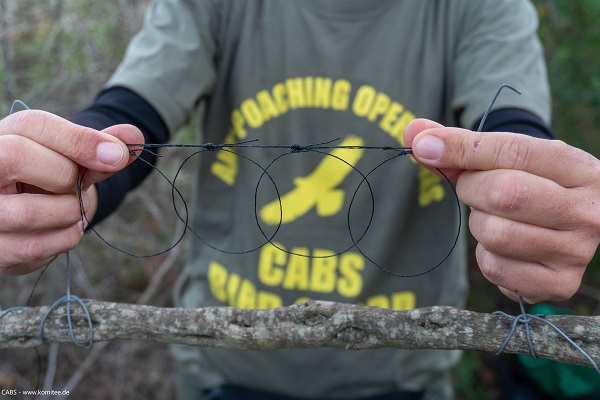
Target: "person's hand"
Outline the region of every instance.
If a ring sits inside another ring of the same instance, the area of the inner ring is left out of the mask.
[[[79,126],[52,114],[40,111],[23,111],[11,115],[0,121],[0,273],[13,274],[24,274],[35,270],[47,264],[58,255],[75,247],[83,234],[85,221],[82,217],[78,189],[78,181],[83,174],[81,202],[89,220],[94,216],[97,198],[94,184],[122,169],[134,159],[125,143],[143,143],[143,136],[137,128],[127,125],[119,125],[108,128],[102,132]]]
[[[469,224],[471,232],[478,242],[476,257],[483,275],[509,297],[516,300],[520,296],[529,303],[547,300],[566,300],[578,291],[585,268],[594,255],[600,241],[600,160],[583,151],[556,140],[545,140],[512,133],[479,133],[457,128],[446,128],[432,121],[420,119],[409,123],[404,134],[405,145],[412,147],[415,160],[439,176],[436,167],[443,171],[455,183],[459,198],[471,208]]]

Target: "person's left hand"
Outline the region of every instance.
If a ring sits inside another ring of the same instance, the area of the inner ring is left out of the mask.
[[[546,140],[513,133],[480,133],[457,128],[446,128],[432,121],[419,119],[408,124],[404,134],[405,145],[412,148],[415,160],[439,176],[438,168],[454,182],[459,198],[471,208],[469,227],[477,242],[476,257],[483,275],[509,297],[516,300],[520,295],[526,302],[533,303],[548,300],[566,300],[577,292],[586,267],[594,255],[600,241],[600,161],[588,153],[557,140]]]

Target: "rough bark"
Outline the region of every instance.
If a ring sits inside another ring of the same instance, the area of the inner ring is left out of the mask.
[[[386,347],[412,349],[457,349],[496,352],[506,338],[513,320],[504,316],[480,313],[439,306],[406,311],[398,311],[331,302],[313,301],[282,308],[263,310],[249,310],[221,307],[194,309],[166,308],[94,301],[87,303],[91,315],[94,342],[119,339],[144,340],[166,343],[176,343],[207,347],[246,350],[334,347],[356,350]],[[0,348],[22,348],[41,345],[39,334],[41,319],[49,307],[37,307],[9,312],[0,319]],[[532,321],[529,325],[534,348],[537,356],[564,362],[589,366],[589,361],[569,343],[549,326],[539,321]],[[560,316],[546,317],[592,357],[595,361],[600,363],[600,317]],[[44,327],[45,342],[70,342],[65,304],[51,313]],[[78,342],[87,342],[89,338],[88,322],[80,306],[75,303],[71,307],[75,334]],[[505,349],[509,353],[529,353],[524,326],[520,325]]]

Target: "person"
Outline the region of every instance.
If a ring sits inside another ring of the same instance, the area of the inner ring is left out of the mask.
[[[229,306],[252,308],[277,307],[312,298],[399,309],[437,305],[464,306],[467,289],[465,235],[443,264],[428,274],[399,280],[377,269],[375,263],[401,275],[418,275],[444,258],[458,230],[457,204],[437,169],[456,182],[458,197],[470,208],[469,228],[479,243],[475,254],[482,273],[507,296],[531,302],[572,297],[600,240],[600,161],[583,151],[551,138],[548,84],[533,6],[526,0],[377,1],[341,0],[272,1],[156,0],[150,6],[143,29],[133,40],[121,65],[93,104],[68,120],[40,111],[17,112],[0,121],[0,194],[0,267],[3,273],[18,274],[34,271],[77,244],[87,223],[81,221],[77,182],[83,168],[82,206],[93,225],[105,218],[150,170],[126,145],[133,143],[162,143],[204,105],[202,142],[231,143],[257,138],[261,145],[315,144],[338,138],[341,146],[411,146],[414,159],[399,157],[380,165],[389,156],[379,151],[341,147],[297,154],[276,149],[237,148],[200,154],[190,225],[194,244],[174,295],[182,307]],[[243,352],[175,346],[173,352],[179,365],[176,380],[179,398],[341,399],[452,398],[449,371],[459,358],[458,351],[380,349],[356,352],[333,349],[301,349]],[[502,93],[482,132],[472,132],[498,87],[508,81],[524,94]],[[369,191],[359,171],[368,175]]]

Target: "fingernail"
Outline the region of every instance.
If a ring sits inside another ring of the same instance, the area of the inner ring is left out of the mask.
[[[122,147],[114,143],[108,142],[103,142],[98,145],[96,151],[96,155],[98,160],[103,163],[109,165],[113,166],[119,163],[123,157],[124,153]]]
[[[445,145],[443,141],[439,138],[435,136],[427,136],[417,141],[415,149],[413,149],[418,157],[422,159],[436,160],[442,157],[445,149]]]

